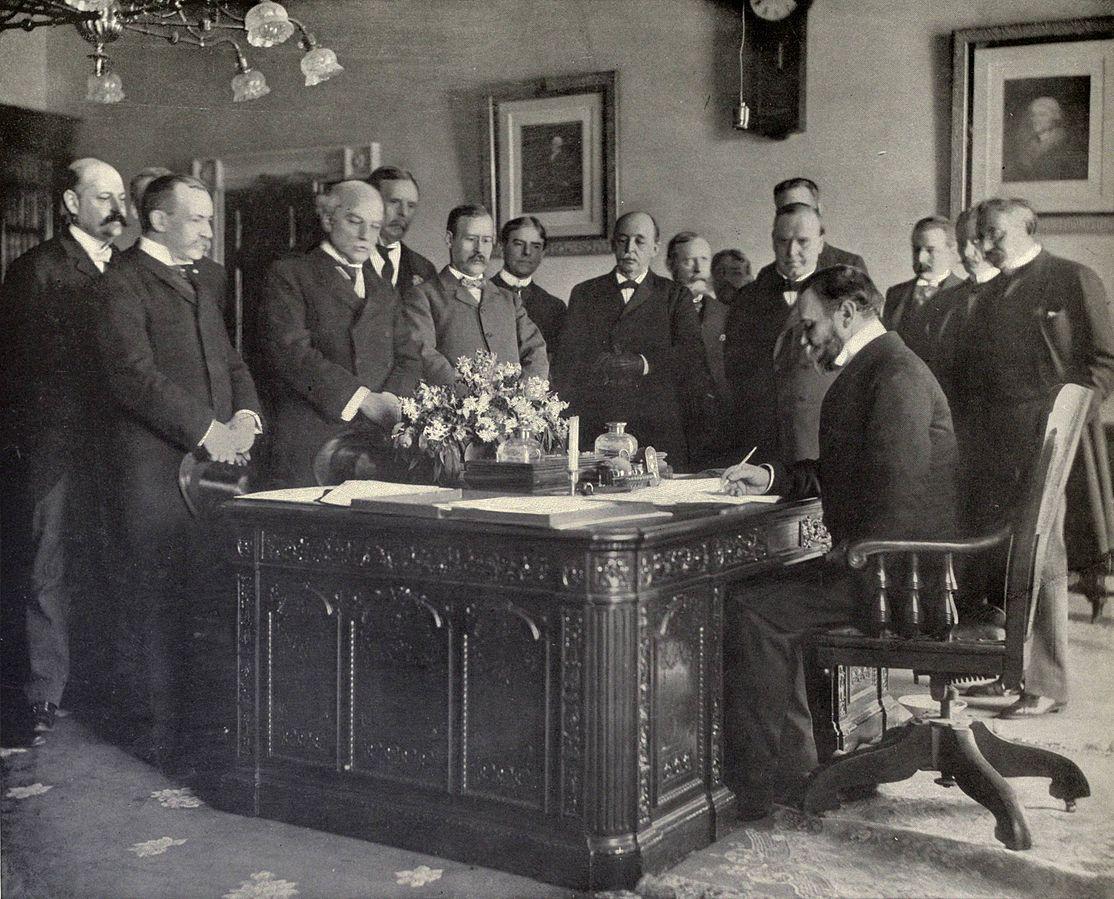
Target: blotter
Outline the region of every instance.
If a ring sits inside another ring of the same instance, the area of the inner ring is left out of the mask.
[[[354,500],[373,500],[385,498],[395,498],[406,495],[429,494],[434,493],[441,489],[455,490],[456,497],[446,495],[445,499],[460,498],[460,491],[453,488],[438,488],[430,485],[406,484],[375,480],[348,480],[331,490],[321,499],[322,503],[339,506],[351,506]]]
[[[758,495],[734,496],[722,493],[719,478],[697,478],[693,479],[664,479],[658,486],[648,487],[623,494],[606,494],[593,501],[638,503],[664,507],[684,505],[722,505],[726,507],[758,503],[775,503],[781,498],[775,495]]]
[[[664,520],[670,514],[649,508],[639,509],[628,505],[624,506],[591,500],[582,497],[556,496],[504,496],[491,498],[459,501],[448,506],[448,517],[487,522],[557,528],[574,527],[610,523],[617,520],[648,519]]]
[[[374,513],[403,515],[427,518],[447,517],[448,508],[445,504],[462,498],[462,490],[458,488],[448,488],[426,487],[424,492],[380,497],[354,497],[351,501],[352,510]]]

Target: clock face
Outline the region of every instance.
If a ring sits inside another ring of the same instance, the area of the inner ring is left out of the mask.
[[[770,21],[779,21],[791,14],[798,6],[797,0],[749,0],[751,8],[758,17]]]

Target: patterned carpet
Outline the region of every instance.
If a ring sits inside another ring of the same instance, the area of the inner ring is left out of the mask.
[[[1014,780],[1036,843],[1030,852],[1009,852],[993,839],[993,817],[956,789],[944,790],[925,772],[908,781],[883,787],[880,795],[813,820],[785,808],[758,824],[737,827],[718,843],[693,854],[664,875],[644,878],[636,892],[598,893],[598,899],[695,899],[937,896],[1089,899],[1114,896],[1114,622],[1108,617],[1096,627],[1084,623],[1084,605],[1074,602],[1070,635],[1075,691],[1067,711],[1031,722],[994,722],[992,727],[1004,736],[1067,752],[1087,775],[1093,792],[1072,815],[1047,795],[1046,780]],[[223,897],[229,899],[304,897],[449,897],[526,899],[573,896],[569,891],[505,873],[269,821],[225,814],[208,807],[190,792],[68,718],[59,723],[47,746],[31,750],[2,750],[3,783],[0,804],[0,859],[5,897]],[[986,700],[970,711],[987,718],[1004,700]],[[893,673],[894,693],[924,691]]]

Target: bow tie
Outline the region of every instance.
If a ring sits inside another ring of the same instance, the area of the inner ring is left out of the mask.
[[[628,289],[637,290],[639,283],[630,279],[625,279],[618,282],[620,291]]]
[[[782,276],[782,288],[783,292],[799,292],[802,281],[795,281]]]
[[[483,277],[462,277],[460,280],[461,285],[467,289],[474,289],[481,290],[485,280]]]

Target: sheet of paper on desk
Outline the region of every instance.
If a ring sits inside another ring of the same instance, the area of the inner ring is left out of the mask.
[[[296,503],[317,503],[330,488],[315,486],[313,487],[301,487],[271,490],[239,495],[234,499],[241,500],[287,502]]]
[[[428,485],[406,484],[373,480],[348,480],[328,492],[320,501],[326,504],[349,507],[354,499],[371,500],[386,497],[396,497],[411,494],[427,494],[436,493],[438,488]]]
[[[463,500],[444,505],[450,517],[500,523],[525,524],[558,528],[607,523],[619,519],[628,520],[632,518],[660,520],[662,514],[648,507],[638,510],[633,507],[598,502],[584,497],[540,496],[525,496],[517,495],[471,500]]]
[[[603,493],[591,498],[596,501],[619,502],[630,502],[663,506],[687,504],[708,504],[741,505],[755,503],[775,503],[781,498],[775,495],[732,496],[722,492],[718,478],[687,478],[683,479],[663,479],[658,486],[641,488],[625,493]]]

